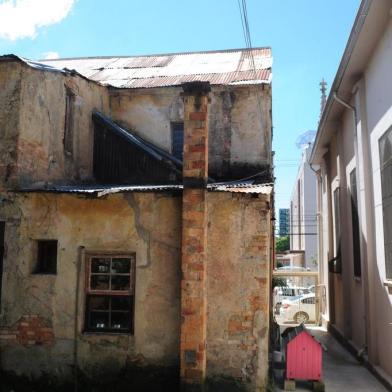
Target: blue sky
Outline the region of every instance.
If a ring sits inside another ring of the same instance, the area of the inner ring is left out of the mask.
[[[236,48],[245,46],[237,0],[35,0],[38,6],[32,10],[20,9],[8,14],[12,1],[0,0],[0,54],[13,53],[32,59],[42,58],[49,52],[56,52],[62,57],[145,54],[184,51],[210,50]],[[310,129],[316,129],[319,116],[320,101],[319,82],[323,76],[330,86],[334,77],[359,5],[360,0],[248,0],[248,14],[253,46],[272,46],[274,59],[273,74],[273,114],[274,134],[273,147],[276,152],[276,208],[288,207],[301,151],[294,146],[298,135]],[[18,0],[22,5],[25,0]]]

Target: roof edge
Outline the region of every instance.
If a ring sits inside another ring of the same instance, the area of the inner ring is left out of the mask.
[[[150,54],[127,55],[115,56],[117,55],[103,56],[67,57],[55,59],[40,59],[36,61],[54,62],[56,61],[71,60],[75,60],[98,59],[123,58],[149,57],[165,56],[184,55],[191,54],[214,53],[227,53],[241,51],[249,51],[249,48],[232,48],[234,49],[211,50],[192,51],[160,53]],[[272,53],[272,48],[269,46],[265,46],[263,47],[252,47],[251,51],[252,50],[256,50],[269,49]]]
[[[310,157],[310,163],[315,159],[316,152],[319,148],[319,143],[322,135],[323,135],[325,126],[334,101],[334,94],[338,92],[345,74],[353,52],[355,48],[368,14],[369,9],[373,3],[373,0],[362,0],[360,5],[352,28],[344,51],[336,74],[329,93],[328,98],[321,117],[316,137]]]

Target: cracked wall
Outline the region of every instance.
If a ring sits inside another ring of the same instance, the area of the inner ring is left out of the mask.
[[[137,193],[112,195],[99,199],[53,194],[9,194],[2,203],[0,218],[6,221],[6,252],[4,262],[4,281],[0,330],[1,369],[29,375],[38,375],[45,371],[60,376],[68,377],[74,365],[74,326],[77,319],[77,348],[78,366],[88,374],[118,369],[137,363],[165,366],[178,366],[180,326],[180,275],[181,197],[168,194]],[[233,378],[250,389],[264,384],[267,372],[269,277],[269,205],[267,196],[255,197],[225,193],[208,193],[207,298],[207,378]],[[84,259],[81,260],[79,281],[77,275],[80,250],[82,246],[88,251],[116,251],[136,253],[135,335],[84,333]],[[36,239],[58,239],[58,275],[32,275],[35,257],[35,243]],[[22,317],[40,316],[44,330],[36,329],[30,342],[18,340],[16,331]],[[76,290],[78,280],[80,285],[77,318],[75,314]],[[46,341],[42,340],[40,333],[46,333]]]
[[[207,341],[207,375],[211,378],[228,377],[237,380],[250,390],[263,390],[266,384],[268,368],[269,314],[270,229],[269,199],[266,195],[255,198],[250,195],[239,195],[224,193],[210,193],[208,200],[209,229],[208,234],[208,258],[207,281],[208,306]]]
[[[87,180],[92,180],[93,126],[91,118],[93,109],[108,113],[109,105],[107,88],[77,76],[65,75],[59,72],[45,72],[34,69],[17,61],[0,63],[0,99],[2,103],[0,111],[0,137],[2,141],[0,149],[0,181],[6,181],[11,186],[26,186],[35,183]],[[66,93],[67,88],[74,94],[73,107],[73,120],[71,124],[73,132],[73,151],[72,155],[64,153],[64,144]]]
[[[6,252],[4,262],[4,281],[1,316],[0,321],[1,369],[31,375],[38,375],[42,372],[66,376],[73,368],[74,332],[75,320],[78,320],[77,346],[79,367],[89,373],[97,372],[101,368],[118,370],[135,361],[167,366],[176,364],[178,360],[179,328],[179,281],[180,205],[181,199],[176,196],[156,194],[113,195],[98,200],[65,195],[43,194],[14,195],[2,204],[1,216],[6,222]],[[82,245],[86,251],[116,251],[136,253],[135,336],[126,335],[83,333],[85,268],[82,260],[77,318],[75,308],[79,251]],[[54,338],[52,342],[40,342],[25,344],[15,341],[11,336],[21,318],[37,314],[45,323],[45,328],[52,328]],[[57,275],[32,275],[35,258],[35,239],[58,239]]]
[[[19,64],[15,64],[8,62],[0,62],[0,69],[0,141],[0,190],[3,184],[7,182],[15,171],[17,158],[17,147],[19,124],[19,111],[21,95],[21,78],[22,66]]]
[[[211,108],[209,116],[209,175],[215,178],[240,178],[260,172],[271,164],[271,146],[272,130],[271,107],[271,88],[267,85],[259,86],[211,86]],[[110,108],[113,119],[119,122],[149,141],[154,143],[167,151],[171,152],[171,122],[182,122],[184,117],[184,109],[181,95],[182,87],[168,87],[164,88],[121,90],[110,90]]]

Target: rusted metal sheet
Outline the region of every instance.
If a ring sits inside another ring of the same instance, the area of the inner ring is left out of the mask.
[[[87,58],[45,60],[41,63],[61,69],[73,69],[88,78],[102,84],[120,88],[148,88],[180,85],[185,82],[200,81],[207,81],[214,85],[267,84],[271,82],[272,74],[271,70],[272,62],[271,48],[256,48],[251,51],[247,49],[241,49],[205,52],[182,53],[145,56],[119,57]]]
[[[218,192],[242,193],[264,194],[267,195],[271,194],[273,190],[273,184],[254,184],[246,182],[241,183],[241,182],[234,183],[230,182],[225,184],[226,183],[209,184],[207,187],[208,190]]]
[[[23,192],[63,193],[82,194],[86,194],[98,197],[109,194],[117,193],[138,192],[152,192],[175,191],[179,191],[183,190],[183,185],[178,183],[176,184],[142,185],[91,185],[87,184],[65,185],[51,185],[46,187],[36,188],[26,188],[18,191]],[[207,191],[218,192],[245,193],[268,194],[272,193],[273,185],[271,184],[261,184],[237,183],[217,183],[207,184]]]
[[[178,182],[181,178],[182,172],[178,160],[166,153],[162,154],[158,149],[149,144],[144,143],[144,141],[122,128],[102,114],[94,112],[93,116],[94,124],[94,141],[93,164],[93,173],[95,178],[99,183],[108,184],[168,184]]]
[[[182,185],[169,184],[167,185],[125,185],[121,186],[113,185],[82,185],[55,185],[44,188],[28,188],[20,190],[20,192],[33,193],[59,193],[82,194],[100,197],[105,195],[117,193],[140,192],[154,192],[177,191],[182,190]]]

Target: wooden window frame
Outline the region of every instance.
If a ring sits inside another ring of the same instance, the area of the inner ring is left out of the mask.
[[[85,255],[85,291],[84,295],[85,299],[85,308],[84,331],[88,333],[128,334],[133,335],[134,331],[135,290],[136,278],[136,254],[134,253],[120,252],[92,252]],[[129,298],[130,307],[129,312],[129,328],[125,329],[109,327],[107,328],[102,327],[96,328],[89,325],[89,315],[91,311],[89,307],[89,300],[94,297],[109,297],[109,308],[107,312],[109,317],[109,323],[111,323],[111,318],[114,311],[111,308],[111,304],[112,298],[119,297]],[[130,268],[129,273],[113,273],[111,270],[111,264],[114,259],[130,259]],[[113,290],[111,286],[112,276],[129,276],[130,278],[130,286],[128,290]],[[100,273],[92,272],[92,262],[94,258],[105,259],[110,259],[109,273]],[[109,289],[101,290],[93,289],[91,284],[93,275],[105,275],[109,276]]]

